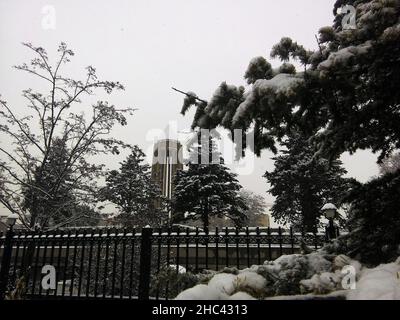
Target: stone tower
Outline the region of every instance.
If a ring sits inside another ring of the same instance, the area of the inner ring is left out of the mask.
[[[177,171],[183,169],[183,165],[182,161],[183,157],[182,151],[182,147],[179,141],[168,139],[158,141],[154,146],[153,159],[152,165],[151,176],[153,181],[157,183],[161,190],[164,197],[171,200],[174,187],[174,178]],[[159,203],[155,205],[159,208]]]

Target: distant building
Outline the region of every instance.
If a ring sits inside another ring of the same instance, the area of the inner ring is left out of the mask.
[[[176,140],[166,139],[157,142],[154,146],[153,158],[151,174],[151,179],[159,186],[163,196],[168,199],[171,199],[172,197],[174,186],[174,178],[177,171],[183,169],[183,161],[182,146],[180,142]],[[156,203],[156,207],[160,207],[160,203]]]
[[[258,224],[257,226],[262,227],[270,227],[270,218],[269,214],[260,214],[257,220]]]
[[[1,232],[5,232],[9,229],[8,228],[7,224],[1,221],[0,222],[0,234]]]

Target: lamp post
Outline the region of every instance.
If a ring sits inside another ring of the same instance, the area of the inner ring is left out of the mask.
[[[336,232],[334,224],[334,220],[337,216],[337,208],[334,204],[330,203],[326,203],[321,209],[321,210],[326,218],[329,220],[328,232],[329,240],[337,238],[336,237]]]

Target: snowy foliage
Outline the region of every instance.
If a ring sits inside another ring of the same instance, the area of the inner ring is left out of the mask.
[[[233,127],[245,122],[246,117],[250,116],[252,117],[258,112],[262,110],[268,110],[272,108],[278,107],[277,103],[281,103],[283,99],[287,101],[291,100],[295,95],[296,90],[303,81],[301,78],[285,73],[281,73],[268,80],[262,79],[255,81],[251,92],[246,95],[244,102],[241,103],[237,109],[233,118]]]
[[[356,28],[352,30],[343,29],[342,22],[345,12],[336,15],[333,25],[322,27],[319,31],[318,48],[311,52],[286,36],[271,49],[271,58],[280,59],[283,63],[278,69],[273,69],[265,57],[256,57],[251,60],[244,77],[251,86],[245,93],[243,87],[223,83],[213,96],[208,104],[199,106],[192,126],[196,127],[213,128],[219,125],[229,129],[243,128],[249,131],[254,129],[257,137],[254,151],[257,155],[264,148],[276,151],[275,144],[286,135],[293,125],[297,125],[307,132],[313,133],[320,152],[335,157],[345,151],[354,152],[358,149],[370,148],[380,153],[381,159],[400,146],[400,140],[397,129],[400,120],[398,110],[400,96],[398,92],[400,65],[398,58],[400,51],[398,44],[400,39],[400,3],[396,0],[371,0],[367,1],[337,0],[334,6],[335,13],[344,5],[353,5],[357,11]],[[298,61],[303,70],[297,70],[289,61]]]
[[[252,84],[256,82],[257,80],[262,79],[271,79],[273,76],[273,71],[271,65],[264,57],[260,56],[261,57],[256,57],[251,60],[249,64],[248,68],[244,76],[247,81],[248,84]]]
[[[398,282],[400,267],[400,258],[395,262],[369,269],[363,266],[358,262],[344,255],[337,256],[329,254],[323,250],[306,255],[291,255],[283,256],[274,261],[268,261],[261,265],[230,273],[218,273],[206,284],[198,285],[179,294],[175,299],[182,300],[200,299],[205,300],[225,300],[238,298],[246,300],[257,299],[269,299],[273,298],[286,300],[291,299],[301,300],[324,299],[342,299],[346,298],[351,300],[364,299],[400,299],[400,286]],[[343,267],[352,267],[355,273],[353,286],[343,287],[348,284],[347,272],[343,272]]]

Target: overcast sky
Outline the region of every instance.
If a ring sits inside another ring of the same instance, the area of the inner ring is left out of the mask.
[[[10,66],[29,61],[32,56],[28,49],[22,46],[20,42],[31,42],[35,45],[45,47],[51,59],[62,40],[76,53],[67,72],[76,77],[83,78],[85,65],[95,66],[101,78],[120,81],[126,86],[126,91],[108,97],[109,101],[117,105],[139,108],[126,127],[115,129],[115,136],[149,151],[153,142],[147,135],[153,129],[164,129],[170,121],[177,122],[179,130],[189,130],[192,118],[190,113],[185,119],[179,113],[184,97],[171,90],[171,86],[195,92],[204,99],[209,99],[216,88],[223,81],[237,85],[245,85],[243,75],[251,58],[262,55],[268,58],[271,47],[284,36],[289,36],[310,49],[316,48],[315,35],[320,27],[332,24],[334,0],[282,0],[278,1],[258,0],[234,0],[102,1],[84,1],[72,0],[64,1],[0,0],[0,93],[15,111],[24,112],[24,100],[20,97],[22,89],[42,86],[35,78],[14,69]],[[266,151],[261,158],[256,160],[254,172],[238,177],[244,187],[263,195],[272,203],[272,197],[266,194],[268,187],[262,175],[273,168],[272,154]],[[368,152],[361,152],[354,156],[342,156],[350,175],[364,181],[377,174],[376,157]],[[53,30],[51,16],[54,8],[55,24]],[[110,161],[106,164],[114,168],[117,161]],[[273,66],[279,61],[272,61]]]

